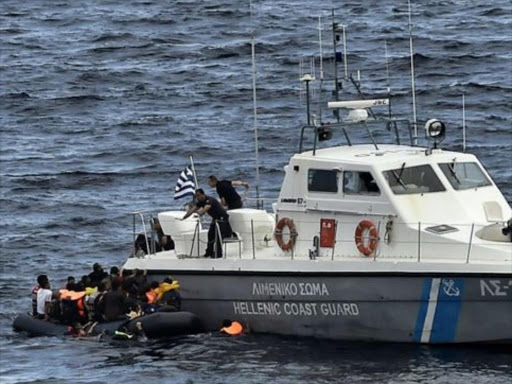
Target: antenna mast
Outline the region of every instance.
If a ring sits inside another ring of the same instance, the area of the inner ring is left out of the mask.
[[[387,88],[388,99],[391,100],[391,88],[389,70],[389,61],[387,45],[387,40],[384,41],[384,42],[386,66]],[[389,102],[388,107],[388,116],[390,120],[392,118],[391,103],[392,102]]]
[[[320,68],[320,75],[319,96],[319,117],[320,125],[322,122],[322,93],[324,76],[323,61],[322,40],[322,30],[321,15],[319,15],[318,20],[319,40]]]
[[[337,52],[336,48],[337,46],[337,42],[339,39],[339,35],[337,35],[337,29],[338,25],[335,23],[334,14],[334,9],[332,9],[332,25],[333,39],[334,61],[333,65],[334,75],[335,88],[334,92],[335,101],[339,101],[339,85],[338,80],[337,59]],[[336,117],[338,122],[340,121],[339,111],[335,109],[334,113]]]
[[[253,99],[253,119],[254,127],[255,149],[256,176],[255,178],[257,206],[258,210],[260,207],[260,199],[259,186],[260,182],[259,167],[259,153],[258,132],[257,109],[256,79],[255,49],[254,29],[253,20],[252,5],[252,1],[250,1],[250,18],[252,31],[251,32],[251,43],[252,65],[252,77]]]
[[[465,106],[465,95],[463,92],[462,97],[462,121],[463,139],[463,152],[466,152],[466,125]]]
[[[413,117],[414,133],[415,137],[414,138],[414,144],[417,145],[418,143],[418,128],[417,123],[416,104],[415,83],[414,60],[413,44],[412,33],[411,10],[411,4],[410,0],[408,0],[408,18],[409,36],[410,50],[411,72],[411,82],[413,105]]]
[[[348,77],[348,64],[347,51],[346,32],[346,27],[343,23],[342,28],[343,47],[344,61],[344,78],[347,79]]]

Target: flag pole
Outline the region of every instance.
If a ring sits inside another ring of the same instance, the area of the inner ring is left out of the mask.
[[[196,173],[193,159],[193,155],[191,154],[190,153],[189,157],[193,174],[194,175],[194,179],[196,187],[196,191],[199,187],[199,186]]]

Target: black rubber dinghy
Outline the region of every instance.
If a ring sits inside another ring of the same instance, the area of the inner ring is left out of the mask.
[[[129,332],[136,332],[136,322],[141,322],[143,330],[148,338],[160,338],[201,333],[203,329],[200,319],[195,315],[189,312],[157,312],[127,321],[119,321],[103,323],[99,323],[94,329],[93,334],[97,335],[101,333],[112,334],[121,327],[124,328]],[[63,324],[54,323],[34,318],[27,314],[22,314],[17,316],[13,323],[14,330],[20,332],[24,332],[32,336],[65,336],[68,332],[68,326]]]

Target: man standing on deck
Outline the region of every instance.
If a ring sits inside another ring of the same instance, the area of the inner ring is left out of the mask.
[[[218,180],[215,176],[211,175],[208,179],[208,183],[211,187],[216,189],[223,206],[227,206],[228,210],[242,208],[243,204],[240,196],[237,192],[234,187],[243,186],[248,190],[249,186],[247,182],[236,180],[231,181],[229,180]]]
[[[229,237],[232,236],[232,230],[228,219],[229,217],[226,211],[222,206],[215,198],[206,195],[202,189],[198,189],[195,193],[196,200],[196,204],[191,207],[185,215],[182,220],[184,220],[196,212],[201,216],[207,213],[213,218],[208,233],[208,242],[205,257],[218,258],[222,257],[222,245],[221,238]],[[220,234],[216,233],[217,223],[220,230]]]

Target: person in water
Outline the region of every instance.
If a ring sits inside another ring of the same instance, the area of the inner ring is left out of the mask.
[[[238,209],[243,207],[242,199],[234,187],[244,186],[248,191],[249,183],[237,180],[229,181],[231,180],[218,180],[215,175],[211,175],[208,179],[208,183],[210,187],[216,189],[222,204],[225,208],[226,206],[228,210],[234,209]]]
[[[199,217],[207,213],[211,216],[212,220],[213,219],[208,232],[208,244],[204,257],[218,258],[222,257],[222,243],[220,238],[224,238],[232,236],[232,230],[229,221],[229,216],[226,211],[222,206],[215,198],[206,195],[202,189],[198,189],[195,194],[197,203],[191,207],[182,219],[183,221],[194,213],[198,213]],[[216,228],[216,223],[218,223],[220,230],[220,236],[218,236]]]

